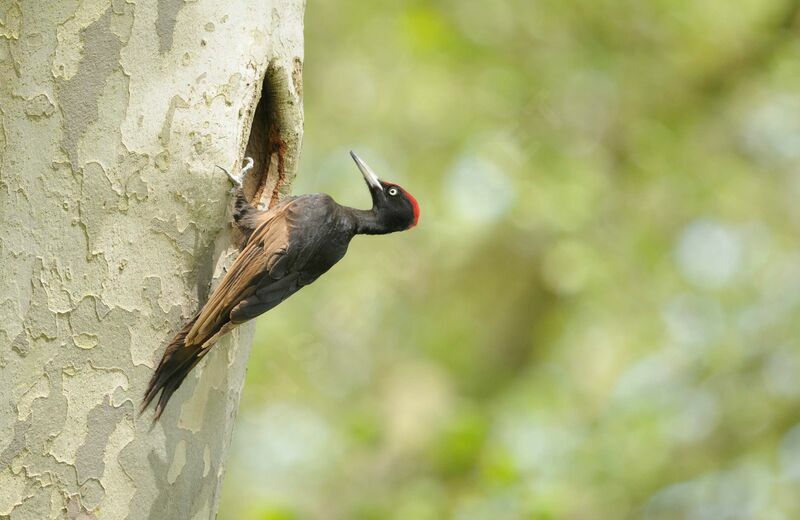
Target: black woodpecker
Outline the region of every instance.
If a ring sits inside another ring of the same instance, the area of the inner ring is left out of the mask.
[[[140,409],[145,410],[161,391],[155,410],[154,421],[160,417],[168,401],[188,374],[222,336],[238,325],[268,311],[305,286],[311,284],[344,256],[352,238],[357,234],[375,235],[407,230],[415,226],[419,218],[419,207],[415,198],[398,185],[380,180],[368,165],[351,151],[351,156],[364,177],[374,204],[370,210],[360,210],[338,204],[328,194],[310,194],[287,197],[270,210],[262,211],[250,205],[242,191],[242,178],[253,165],[250,158],[238,177],[228,174],[236,187],[236,200],[233,219],[245,238],[244,247],[204,306],[177,334],[168,345],[160,362],[151,379]]]

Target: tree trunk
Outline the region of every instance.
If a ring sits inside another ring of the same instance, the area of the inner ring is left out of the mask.
[[[160,422],[151,427],[152,411],[137,415],[144,389],[169,339],[206,299],[213,282],[236,255],[236,237],[230,226],[230,183],[217,165],[237,169],[244,154],[255,157],[257,165],[246,186],[252,198],[271,204],[288,190],[295,171],[302,130],[301,84],[303,0],[161,0],[154,2],[119,0],[0,0],[0,396],[0,518],[205,519],[215,517],[223,469],[252,336],[252,324],[225,337],[176,393]]]

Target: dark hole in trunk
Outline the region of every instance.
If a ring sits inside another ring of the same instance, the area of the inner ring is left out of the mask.
[[[281,84],[276,68],[271,64],[266,72],[259,101],[256,107],[245,154],[254,159],[254,168],[245,180],[245,190],[248,200],[255,205],[263,201],[271,207],[277,200],[278,190],[282,183],[284,175],[284,163],[285,145],[281,137],[281,129],[282,119],[280,111],[278,110]]]

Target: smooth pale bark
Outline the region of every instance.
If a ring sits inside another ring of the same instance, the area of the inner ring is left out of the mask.
[[[137,410],[146,385],[167,341],[205,300],[214,281],[235,255],[235,236],[229,224],[230,182],[215,165],[236,168],[245,153],[256,156],[257,167],[246,188],[268,204],[287,192],[295,171],[302,129],[301,86],[303,0],[57,0],[0,0],[0,421],[0,518],[206,519],[215,517],[224,465],[252,336],[252,326],[245,326],[224,339],[175,394],[161,421],[151,428],[152,410],[139,417]]]

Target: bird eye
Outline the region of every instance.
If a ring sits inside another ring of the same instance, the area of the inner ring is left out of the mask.
[[[398,193],[398,189],[394,187],[393,187],[388,190],[389,195],[394,196],[396,196]]]

